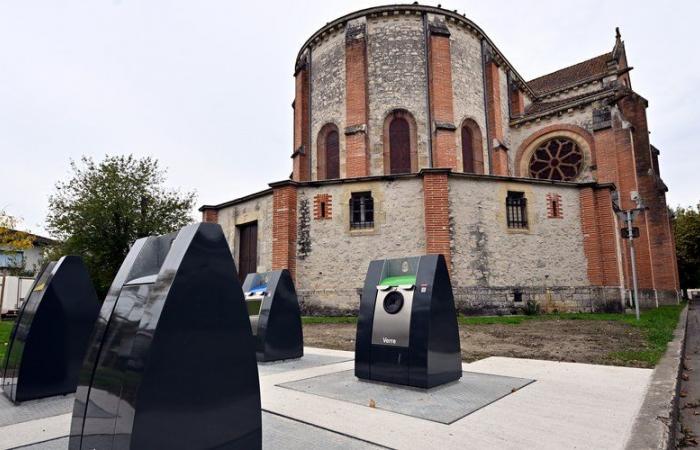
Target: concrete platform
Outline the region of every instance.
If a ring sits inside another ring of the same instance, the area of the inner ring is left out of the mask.
[[[353,369],[281,384],[277,386],[366,406],[372,403],[372,407],[427,420],[446,424],[450,424],[504,397],[533,382],[534,380],[468,372],[464,372],[460,380],[430,389],[421,389],[356,379]]]
[[[495,357],[463,365],[463,370],[482,380],[504,377],[535,381],[448,424],[384,409],[381,399],[374,408],[358,400],[333,398],[288,387],[297,383],[302,385],[315,377],[328,377],[352,384],[352,352],[306,348],[304,359],[259,365],[263,409],[264,445],[265,449],[408,448],[519,448],[542,449],[586,448],[607,449],[623,448],[629,436],[632,423],[646,393],[652,370]],[[71,413],[61,413],[61,406],[51,406],[48,399],[44,409],[40,402],[27,405],[0,404],[0,417],[11,417],[0,424],[0,448],[66,449]],[[17,410],[29,406],[33,412]]]

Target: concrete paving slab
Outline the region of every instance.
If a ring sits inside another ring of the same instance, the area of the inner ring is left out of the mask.
[[[52,397],[44,399],[34,400],[28,401],[15,405],[8,399],[4,395],[0,395],[0,427],[43,418],[59,415],[72,411],[74,399],[72,395]]]
[[[646,391],[652,370],[507,358],[489,358],[462,366],[465,371],[537,380],[536,382],[449,425],[285,388],[277,385],[311,377],[353,369],[353,362],[349,362],[262,377],[261,384],[263,409],[390,448],[463,448],[467,445],[472,448],[497,449],[503,448],[556,449],[577,448],[616,449],[623,448]]]
[[[340,356],[327,354],[311,353],[306,353],[302,358],[271,362],[259,362],[258,367],[259,375],[263,376],[271,374],[286,372],[337,363],[350,361],[354,358],[351,356]]]
[[[262,414],[263,432],[263,448],[273,450],[306,450],[323,449],[333,450],[337,449],[362,450],[377,449],[381,448],[366,442],[286,418],[265,412]],[[68,436],[13,448],[15,450],[68,450]]]
[[[354,365],[351,352],[306,348],[306,355],[318,355],[317,362],[330,361],[321,356],[341,357],[345,361],[308,367],[289,365],[291,370],[260,372],[261,395],[264,414],[264,439],[266,449],[364,448],[385,447],[407,449],[429,448],[530,449],[556,449],[579,448],[614,449],[623,448],[648,387],[652,370],[507,358],[490,358],[463,365],[463,370],[473,373],[537,380],[533,383],[450,424],[446,424],[282,387],[277,385],[329,374],[351,371]],[[35,448],[63,450],[61,438],[69,433],[71,414],[67,413],[0,427],[0,448],[13,448],[34,443],[43,443]]]
[[[532,383],[534,380],[478,373],[464,372],[460,380],[430,389],[421,389],[362,380],[355,377],[353,370],[347,370],[280,384],[277,386],[366,406],[372,402],[372,407],[446,424],[450,424]]]

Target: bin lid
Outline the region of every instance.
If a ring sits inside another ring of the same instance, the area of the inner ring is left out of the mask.
[[[400,276],[394,276],[385,278],[380,281],[379,285],[386,286],[412,285],[415,285],[416,279],[415,275],[404,275]]]
[[[248,292],[251,294],[257,294],[264,293],[267,288],[267,284],[263,284],[254,287]]]

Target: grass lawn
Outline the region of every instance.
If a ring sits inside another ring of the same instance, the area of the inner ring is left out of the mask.
[[[0,364],[4,363],[5,354],[7,349],[7,345],[12,328],[15,321],[3,320],[0,323]]]
[[[677,325],[679,314],[685,305],[681,304],[643,311],[638,323],[633,314],[597,313],[564,313],[529,316],[490,316],[486,317],[464,316],[459,317],[463,359],[467,361],[493,355],[548,359],[644,367],[654,367],[663,355]],[[312,346],[316,334],[320,335],[315,345],[323,346],[322,342],[330,342],[331,348],[352,350],[354,341],[354,326],[357,321],[356,317],[304,317],[305,337],[309,336]],[[337,337],[338,342],[331,342]]]

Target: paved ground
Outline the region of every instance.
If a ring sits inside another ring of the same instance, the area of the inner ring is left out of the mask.
[[[533,382],[449,424],[421,418],[415,414],[390,411],[378,405],[363,404],[281,386],[286,383],[301,382],[317,391],[319,387],[311,379],[317,378],[321,384],[325,376],[353,370],[352,353],[333,350],[306,348],[307,360],[261,366],[261,395],[264,412],[264,445],[265,449],[404,448],[514,448],[547,449],[586,448],[606,449],[623,448],[629,434],[631,425],[644,397],[652,370],[644,369],[494,357],[463,365],[463,371],[483,375],[482,380],[494,376],[519,378]],[[0,426],[0,448],[15,448],[33,444],[32,449],[65,449],[71,414],[63,414]],[[365,383],[346,376],[343,383]],[[395,394],[410,399],[407,390]]]
[[[460,333],[462,356],[463,360],[469,362],[492,356],[544,359],[556,361],[579,362],[594,364],[624,365],[610,354],[632,349],[637,350],[647,344],[642,330],[621,322],[578,320],[533,320],[516,325],[498,324],[460,325]],[[304,324],[304,338],[307,345],[341,350],[354,351],[356,324]],[[639,361],[638,365],[644,367],[645,363]]]
[[[697,447],[700,441],[700,300],[690,301],[688,312],[687,332],[686,336],[684,368],[682,373],[681,390],[681,397],[679,402],[681,431],[679,447]]]

